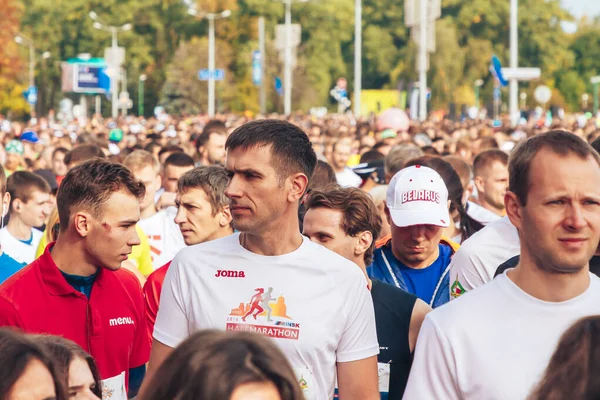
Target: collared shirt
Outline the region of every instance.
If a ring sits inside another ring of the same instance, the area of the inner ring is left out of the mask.
[[[129,369],[141,366],[149,360],[150,340],[145,321],[145,312],[143,296],[139,283],[133,274],[123,268],[113,272],[100,267],[89,300],[84,294],[74,289],[66,280],[52,258],[50,251],[54,243],[51,243],[41,257],[8,279],[0,288],[0,326],[11,326],[20,328],[29,333],[43,333],[62,336],[75,342],[94,357],[98,364],[101,376],[113,387],[125,387],[128,380]]]

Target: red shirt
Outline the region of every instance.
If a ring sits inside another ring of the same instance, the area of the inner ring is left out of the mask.
[[[143,295],[137,278],[130,272],[124,269],[113,271],[100,268],[92,287],[90,299],[69,285],[54,262],[49,250],[55,243],[50,243],[42,256],[0,285],[0,326],[11,326],[20,328],[29,333],[43,333],[62,336],[75,342],[96,359],[103,380],[125,373],[125,382],[127,386],[129,370],[143,365],[148,361],[151,343],[146,326]]]
[[[145,308],[146,312],[146,321],[150,338],[152,336],[159,306],[161,292],[164,280],[171,262],[170,260],[168,263],[151,273],[148,277],[143,289],[146,306]]]

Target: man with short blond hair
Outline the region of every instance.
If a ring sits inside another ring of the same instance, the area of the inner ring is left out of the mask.
[[[141,217],[139,224],[147,236],[150,245],[153,268],[157,269],[172,259],[177,252],[185,246],[181,233],[174,221],[177,210],[173,206],[157,211],[154,201],[154,196],[160,188],[161,181],[160,176],[160,165],[157,159],[150,153],[144,150],[136,150],[127,156],[123,163],[133,174],[139,180],[145,184],[146,194],[140,203]]]

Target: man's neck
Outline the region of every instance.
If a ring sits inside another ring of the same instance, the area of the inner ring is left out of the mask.
[[[344,171],[346,167],[347,166],[344,166],[340,167],[333,167],[335,173],[340,173],[344,172]]]
[[[489,211],[501,217],[505,215],[505,209],[503,208],[499,208],[495,207],[483,199],[477,199],[477,204]]]
[[[140,219],[146,219],[151,217],[156,214],[157,214],[157,211],[154,203],[151,204],[151,205],[140,212]]]
[[[83,249],[82,237],[73,238],[66,232],[62,232],[51,251],[51,256],[58,268],[63,272],[71,275],[86,276],[90,276],[97,272],[98,268],[90,259],[88,255]]]
[[[228,236],[232,235],[234,233],[232,227],[228,226],[221,229],[220,229],[216,232],[209,238],[205,241],[207,242],[222,238]]]
[[[10,234],[15,238],[22,241],[26,241],[31,239],[33,227],[27,225],[17,218],[11,218],[7,225],[7,229]]]
[[[412,269],[423,269],[428,267],[436,261],[439,256],[439,246],[436,244],[435,249],[425,260],[421,261],[410,261],[404,258],[401,253],[398,252],[393,246],[393,240],[391,246],[394,257],[408,267]]]
[[[297,217],[294,221],[288,224],[282,224],[277,227],[280,229],[273,229],[259,233],[249,233],[243,232],[240,236],[240,244],[249,251],[258,255],[271,256],[276,256],[290,253],[298,249],[303,242],[303,238],[300,232]]]
[[[528,294],[540,300],[548,302],[564,302],[583,294],[588,288],[590,284],[589,268],[587,267],[578,272],[571,274],[555,274],[546,272],[537,266],[533,260],[522,252],[519,264],[513,269],[507,272],[508,278],[512,281],[522,290]]]

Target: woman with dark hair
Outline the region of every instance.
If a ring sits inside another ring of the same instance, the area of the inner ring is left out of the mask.
[[[95,360],[79,346],[75,343],[62,337],[46,335],[34,336],[34,340],[45,348],[53,360],[58,377],[62,383],[68,390],[69,399],[86,400],[96,400],[102,397],[101,377]]]
[[[529,400],[561,400],[565,399],[576,400],[594,400],[600,398],[600,381],[597,376],[600,372],[600,316],[593,316],[581,319],[568,329],[563,335],[549,363],[544,376],[536,390],[529,396]]]
[[[303,400],[302,387],[302,377],[299,382],[283,353],[268,339],[253,333],[243,332],[226,332],[211,330],[205,330],[192,335],[174,350],[156,372],[153,379],[139,396],[140,400],[186,399],[205,400],[242,400],[248,398],[267,400]]]
[[[23,399],[32,400],[67,400],[65,389],[58,378],[51,358],[41,346],[25,335],[14,330],[6,328],[0,328],[0,399],[5,400]]]
[[[450,163],[437,156],[424,156],[410,160],[404,167],[419,165],[428,167],[436,171],[442,178],[448,190],[448,198],[450,201],[450,206],[449,210],[451,219],[456,222],[444,230],[443,236],[457,243],[461,243],[474,233],[469,231],[466,221],[467,216],[463,203],[463,199],[464,189],[459,176]]]

